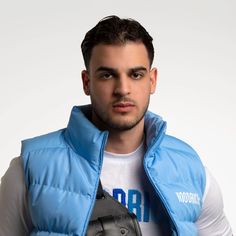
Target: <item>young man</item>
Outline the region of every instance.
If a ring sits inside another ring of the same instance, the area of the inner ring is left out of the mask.
[[[190,236],[194,235],[213,236],[228,236],[232,234],[228,221],[224,215],[222,198],[218,185],[207,169],[204,168],[197,154],[189,145],[165,133],[166,123],[159,116],[147,111],[151,94],[155,92],[157,75],[157,69],[152,67],[154,52],[151,36],[147,32],[138,22],[130,19],[121,19],[115,16],[111,16],[103,19],[92,29],[87,33],[81,45],[86,68],[82,73],[83,87],[85,94],[91,97],[91,105],[73,108],[67,128],[46,135],[23,141],[21,156],[13,160],[6,174],[2,179],[0,194],[0,235],[8,236],[25,235],[85,235],[89,221],[95,202],[98,185],[100,178],[105,190],[109,192],[131,211],[136,214],[140,224],[142,234],[146,236],[161,235],[169,235]]]

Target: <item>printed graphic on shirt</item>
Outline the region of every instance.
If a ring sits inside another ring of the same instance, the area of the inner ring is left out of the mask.
[[[153,214],[153,213],[157,207],[154,204],[150,205],[150,197],[148,193],[146,191],[142,194],[139,190],[133,189],[129,189],[126,193],[123,189],[119,188],[115,188],[117,189],[113,189],[113,194],[112,192],[113,197],[123,204],[123,205],[127,207],[130,212],[136,214],[137,218],[140,222],[147,222],[152,221],[157,222],[157,219],[154,217],[158,214]]]
[[[159,235],[170,235],[169,232],[170,229],[169,220],[162,205],[158,200],[157,196],[152,194],[155,192],[143,192],[137,189],[129,189],[125,190],[121,188],[115,188],[110,192],[108,191],[112,196],[126,207],[127,207],[130,212],[136,214],[138,220],[140,225],[141,231],[144,233],[142,234],[148,236],[154,235],[158,236]]]
[[[122,155],[105,152],[104,157],[103,166],[101,174],[101,181],[104,189],[125,206],[132,213],[136,214],[143,235],[148,236],[158,236],[162,235],[169,236],[170,226],[168,217],[166,217],[165,211],[161,204],[157,195],[145,173],[143,167],[143,158],[145,151],[144,143],[133,152],[125,155]]]
[[[150,196],[149,192],[142,192],[139,190],[135,189],[131,189],[125,190],[121,188],[113,188],[112,193],[109,191],[112,196],[126,207],[127,207],[130,212],[135,214],[136,215],[139,222],[153,222],[158,223],[162,217],[163,211],[161,208],[160,202],[159,205],[157,199],[153,199],[153,196]]]

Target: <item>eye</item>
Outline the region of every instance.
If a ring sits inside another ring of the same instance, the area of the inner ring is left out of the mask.
[[[114,76],[110,73],[106,72],[107,73],[103,73],[99,75],[99,78],[106,80],[110,79]]]
[[[139,72],[136,72],[132,73],[131,77],[136,80],[141,79],[143,77],[143,73]]]

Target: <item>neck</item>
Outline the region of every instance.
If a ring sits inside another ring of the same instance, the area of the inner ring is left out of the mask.
[[[108,140],[106,146],[106,151],[114,153],[124,154],[132,152],[138,148],[141,143],[143,139],[144,133],[144,120],[141,121],[141,122],[131,129],[129,130],[124,131],[110,130]]]
[[[94,114],[96,113],[92,113],[92,122],[101,130],[108,130],[109,134],[105,149],[106,151],[119,154],[126,154],[135,151],[141,144],[143,140],[144,136],[144,116],[133,128],[126,130],[121,130],[109,127],[100,119]]]

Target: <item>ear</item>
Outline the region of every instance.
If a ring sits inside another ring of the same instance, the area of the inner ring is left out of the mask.
[[[89,75],[87,70],[83,70],[81,73],[82,80],[83,84],[83,88],[84,92],[86,95],[90,95],[90,88],[89,84],[90,82]]]
[[[157,68],[152,68],[150,72],[150,85],[151,83],[150,90],[150,94],[153,94],[155,92],[157,83],[157,78],[158,72]]]

